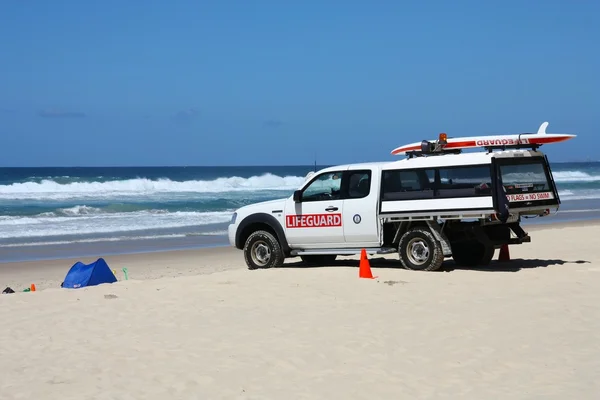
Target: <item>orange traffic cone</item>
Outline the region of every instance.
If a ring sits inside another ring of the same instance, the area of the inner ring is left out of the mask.
[[[371,267],[370,269],[370,263],[367,257],[366,250],[362,248],[359,266],[359,278],[372,279],[377,278],[372,275]]]
[[[510,261],[510,259],[509,248],[507,244],[505,244],[501,246],[499,256],[498,261],[502,262],[506,262]]]
[[[30,291],[32,292],[36,291],[36,287],[34,283],[33,282],[30,286]]]

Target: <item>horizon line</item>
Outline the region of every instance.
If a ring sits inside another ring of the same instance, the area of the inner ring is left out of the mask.
[[[70,166],[64,165],[27,166],[0,166],[0,168],[79,168],[218,168],[241,167],[311,167],[311,168],[315,166],[315,164],[236,164],[231,164],[229,165],[74,165]],[[326,167],[338,165],[347,165],[353,163],[338,163],[334,164],[324,164],[322,165],[316,163],[317,167]]]
[[[19,168],[25,169],[44,168],[221,168],[244,167],[309,167],[314,168],[315,164],[240,164],[216,165],[147,165],[141,164],[139,165],[57,165],[25,166],[4,166],[0,165],[0,168],[10,168],[14,169]],[[600,160],[591,160],[587,161],[550,161],[550,164],[577,163],[599,163]],[[327,167],[339,165],[345,165],[369,163],[368,160],[364,162],[336,163],[332,164],[316,164],[316,167]],[[370,161],[374,163],[378,163],[383,161]]]

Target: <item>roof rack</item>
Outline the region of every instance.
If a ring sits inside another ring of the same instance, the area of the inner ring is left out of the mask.
[[[418,151],[416,150],[412,151],[408,151],[405,153],[408,158],[418,157],[431,156],[437,156],[449,154],[460,154],[462,153],[462,149],[454,149],[448,150],[440,149],[442,150],[434,151],[421,151],[423,150]]]
[[[508,145],[497,145],[483,146],[484,149],[489,153],[493,152],[493,150],[502,150],[502,151],[510,149],[530,149],[534,151],[538,151],[536,150],[544,144],[532,143],[520,143],[522,144]]]

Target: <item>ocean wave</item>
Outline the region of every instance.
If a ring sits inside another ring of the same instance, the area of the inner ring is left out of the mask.
[[[158,194],[195,193],[193,194],[257,191],[292,191],[303,183],[305,177],[293,176],[279,176],[268,173],[263,175],[244,178],[235,176],[219,178],[212,180],[201,180],[175,181],[168,179],[161,179],[153,180],[144,178],[98,182],[81,182],[61,183],[48,179],[37,182],[25,182],[6,185],[0,185],[0,199],[52,199],[56,200],[72,198],[111,198],[123,196],[146,196]]]
[[[0,244],[0,248],[6,248],[32,246],[47,246],[62,245],[80,243],[116,242],[121,241],[155,240],[182,238],[192,236],[223,236],[227,234],[227,231],[222,230],[218,231],[212,231],[189,234],[176,234],[133,236],[102,237],[86,238],[77,238],[70,240],[51,240],[49,241],[45,240],[30,242],[22,242],[16,243]]]
[[[600,189],[592,189],[588,190],[559,190],[558,194],[563,201],[574,200],[587,200],[600,199]]]
[[[577,209],[573,210],[559,210],[560,215],[561,214],[568,213],[587,213],[591,214],[594,213],[600,213],[600,209]]]
[[[115,233],[162,229],[168,229],[228,223],[233,211],[213,212],[166,212],[159,210],[142,211],[125,213],[96,213],[67,216],[42,214],[35,216],[0,216],[0,239],[72,235],[82,235]]]
[[[72,221],[78,221],[103,219],[136,218],[142,218],[154,215],[164,214],[174,217],[183,217],[208,216],[226,214],[231,214],[234,210],[227,210],[223,212],[196,212],[176,211],[172,212],[162,209],[155,209],[126,212],[116,212],[106,211],[100,208],[81,205],[60,209],[50,212],[45,212],[34,215],[21,216],[9,215],[0,215],[0,227],[4,224],[14,224],[12,225],[35,223],[54,223]]]
[[[76,205],[76,206],[65,208],[60,209],[54,212],[48,212],[39,214],[42,216],[53,217],[58,215],[71,216],[82,216],[100,214],[105,213],[101,208],[88,206],[84,205]]]
[[[600,175],[591,175],[585,172],[574,170],[576,171],[553,171],[552,175],[553,175],[555,182],[559,183],[580,182],[595,182],[600,181]]]

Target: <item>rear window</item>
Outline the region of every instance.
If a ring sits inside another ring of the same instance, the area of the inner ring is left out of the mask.
[[[536,160],[528,160],[524,161],[520,160],[515,164],[509,164],[499,165],[503,183],[506,190],[507,194],[514,194],[531,193],[552,191],[548,173],[544,159],[538,159]]]

